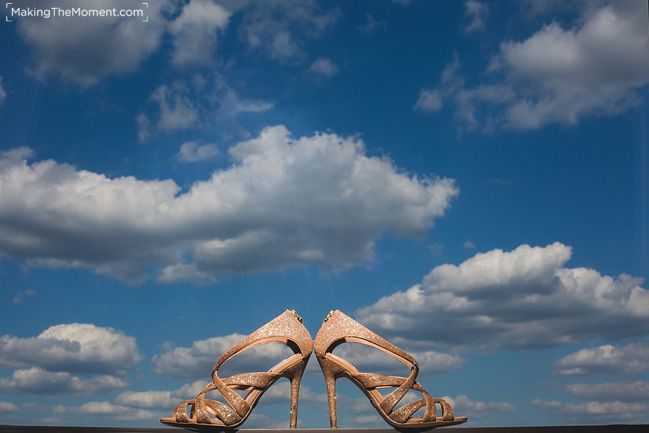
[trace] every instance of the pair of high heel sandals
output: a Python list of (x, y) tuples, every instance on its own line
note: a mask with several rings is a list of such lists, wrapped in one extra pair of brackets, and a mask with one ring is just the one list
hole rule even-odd
[[(336, 380), (342, 377), (348, 378), (362, 390), (385, 421), (397, 429), (423, 430), (466, 422), (467, 418), (454, 416), (452, 406), (444, 399), (432, 397), (416, 380), (419, 368), (413, 357), (338, 310), (328, 313), (314, 341), (302, 322), (302, 318), (294, 311), (287, 310), (230, 348), (217, 360), (212, 369), (212, 381), (193, 399), (184, 401), (179, 404), (170, 418), (161, 418), (161, 422), (169, 425), (192, 429), (211, 429), (222, 430), (235, 429), (244, 423), (263, 393), (283, 376), (290, 380), (290, 428), (296, 428), (300, 383), (310, 355), (314, 351), (323, 372), (326, 384), (331, 428), (337, 428), (336, 391)], [(361, 372), (348, 362), (331, 352), (339, 345), (346, 342), (360, 343), (381, 350), (407, 366), (410, 370), (408, 377), (392, 376)], [(239, 374), (226, 378), (219, 377), (219, 368), (229, 359), (239, 353), (260, 345), (279, 342), (285, 344), (294, 351), (293, 355), (274, 366), (269, 371)], [(410, 390), (421, 392), (423, 398), (395, 408)], [(219, 391), (226, 403), (206, 398), (206, 394), (213, 391)], [(397, 388), (385, 395), (379, 391), (388, 388)], [(423, 408), (423, 415), (416, 414)], [(244, 391), (243, 396), (236, 391)]]

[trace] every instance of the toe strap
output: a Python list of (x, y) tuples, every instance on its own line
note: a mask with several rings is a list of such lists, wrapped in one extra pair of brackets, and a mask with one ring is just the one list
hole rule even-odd
[[(278, 373), (266, 372), (256, 372), (236, 375), (227, 378), (221, 379), (216, 375), (215, 380), (204, 387), (195, 399), (187, 400), (180, 403), (174, 411), (175, 422), (185, 423), (222, 424), (226, 426), (232, 425), (242, 420), (249, 407), (246, 401), (232, 389), (248, 389), (252, 388), (263, 389), (280, 376)], [(232, 407), (218, 401), (206, 398), (206, 394), (217, 389)]]
[[(234, 424), (241, 421), (242, 417), (236, 412), (222, 402), (204, 398), (201, 394), (196, 400), (196, 422), (200, 423), (219, 424), (219, 420), (223, 424), (227, 426)], [(211, 416), (216, 416), (219, 418), (215, 419)]]
[[(378, 389), (388, 387), (397, 387), (398, 394), (391, 393), (380, 403), (383, 408), (385, 401), (390, 399), (387, 405), (392, 405), (389, 410), (384, 410), (395, 422), (406, 423), (419, 408), (426, 407), (421, 422), (431, 422), (436, 420), (436, 405), (441, 406), (443, 421), (452, 421), (454, 416), (452, 406), (445, 400), (441, 398), (433, 398), (418, 382), (410, 383), (413, 379), (399, 376), (394, 376), (371, 373), (357, 373), (353, 377), (367, 389)], [(394, 406), (406, 393), (410, 389), (421, 392), (424, 398), (407, 404), (396, 410), (391, 410)]]
[(427, 404), (426, 399), (421, 399), (410, 403), (403, 406), (389, 415), (391, 419), (395, 421), (395, 422), (404, 423), (416, 412)]
[[(186, 400), (178, 404), (174, 411), (174, 418), (176, 422), (185, 423), (189, 423), (194, 416), (194, 412), (195, 400), (191, 399), (192, 400)], [(191, 403), (191, 412), (189, 416), (187, 414), (187, 408)]]

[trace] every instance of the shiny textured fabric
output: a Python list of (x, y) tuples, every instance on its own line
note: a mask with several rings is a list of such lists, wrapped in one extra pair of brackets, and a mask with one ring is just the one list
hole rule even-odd
[[(432, 397), (416, 380), (419, 368), (415, 359), (406, 352), (400, 349), (341, 312), (337, 310), (329, 313), (325, 319), (315, 339), (314, 349), (324, 375), (327, 391), (331, 428), (337, 428), (336, 393), (336, 380), (341, 377), (346, 377), (356, 384), (365, 393), (379, 413), (388, 423), (397, 428), (423, 429), (466, 422), (467, 417), (455, 417), (451, 405), (443, 399)], [(352, 365), (331, 352), (339, 345), (346, 342), (360, 343), (379, 349), (406, 365), (410, 370), (408, 377), (390, 376), (372, 373), (361, 373)], [(394, 410), (396, 406), (411, 389), (422, 393), (423, 398)], [(397, 388), (384, 397), (378, 390), (393, 386)], [(412, 417), (420, 408), (424, 408), (424, 415), (419, 418)], [(441, 415), (436, 416), (436, 408), (439, 404)]]
[[(205, 386), (195, 399), (183, 401), (176, 408), (172, 417), (160, 419), (162, 423), (183, 427), (197, 426), (202, 429), (211, 427), (221, 430), (228, 428), (235, 429), (246, 420), (260, 396), (281, 377), (287, 377), (291, 383), (290, 428), (297, 428), (297, 420), (299, 389), (303, 373), (313, 349), (312, 337), (302, 323), (302, 318), (294, 311), (287, 310), (230, 348), (217, 360), (212, 369), (212, 382)], [(239, 353), (260, 345), (277, 342), (286, 344), (296, 353), (265, 372), (258, 372), (239, 374), (226, 378), (219, 378), (218, 370), (227, 360)], [(213, 391), (221, 392), (227, 404), (206, 398), (206, 394)], [(236, 392), (237, 389), (248, 391), (244, 398)]]

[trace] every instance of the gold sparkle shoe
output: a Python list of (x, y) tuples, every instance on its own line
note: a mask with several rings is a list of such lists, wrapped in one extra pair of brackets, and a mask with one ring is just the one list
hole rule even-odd
[[(436, 427), (463, 423), (467, 421), (467, 417), (456, 417), (450, 404), (441, 398), (433, 398), (416, 380), (419, 366), (413, 357), (341, 312), (337, 310), (329, 313), (325, 319), (316, 337), (314, 345), (315, 353), (324, 375), (327, 390), (331, 428), (337, 428), (336, 397), (336, 379), (343, 377), (348, 378), (362, 390), (385, 421), (397, 429), (427, 430)], [(379, 349), (411, 368), (408, 378), (402, 377), (360, 372), (351, 364), (331, 352), (339, 345), (346, 342), (359, 343)], [(411, 389), (421, 393), (423, 398), (404, 405), (395, 410), (396, 406)], [(395, 390), (384, 396), (379, 389), (396, 388)], [(424, 407), (423, 415), (419, 417), (413, 416)], [(436, 415), (436, 407), (441, 408), (441, 416)]]
[[(294, 310), (285, 312), (269, 322), (230, 348), (217, 360), (212, 369), (212, 382), (205, 386), (195, 399), (183, 401), (176, 408), (172, 417), (159, 419), (164, 424), (191, 429), (213, 429), (217, 430), (236, 429), (247, 419), (261, 396), (268, 389), (281, 377), (289, 378), (291, 384), (290, 409), (290, 428), (297, 428), (297, 417), (299, 390), (302, 376), (313, 348), (312, 337), (302, 323), (302, 319)], [(236, 375), (226, 378), (219, 378), (218, 370), (227, 360), (239, 353), (260, 345), (277, 342), (287, 344), (295, 353), (266, 372), (256, 372)], [(221, 393), (227, 404), (206, 398), (206, 393), (216, 391)], [(242, 390), (248, 393), (242, 396), (234, 390)]]

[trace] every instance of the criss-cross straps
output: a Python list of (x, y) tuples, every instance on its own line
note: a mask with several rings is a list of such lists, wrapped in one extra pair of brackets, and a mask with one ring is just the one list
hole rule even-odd
[[(444, 400), (440, 398), (434, 398), (417, 382), (414, 368), (408, 378), (397, 376), (391, 376), (372, 373), (351, 373), (352, 377), (369, 390), (390, 387), (398, 387), (389, 394), (379, 403), (381, 407), (395, 422), (404, 423), (408, 421), (420, 408), (425, 407), (422, 422), (434, 421), (436, 417), (436, 404), (440, 404), (443, 418), (453, 417), (453, 411), (451, 406)], [(411, 389), (422, 393), (423, 398), (404, 405), (396, 410), (393, 409), (397, 404), (407, 393)]]
[[(214, 423), (219, 421), (227, 426), (239, 422), (251, 408), (246, 400), (233, 390), (237, 389), (251, 390), (258, 389), (264, 389), (280, 377), (283, 373), (271, 372), (255, 372), (235, 375), (224, 379), (219, 378), (217, 373), (213, 374), (213, 382), (204, 387), (195, 399), (180, 404), (176, 411), (176, 419), (180, 422)], [(206, 398), (206, 393), (218, 390), (230, 406), (218, 401)], [(187, 416), (187, 404), (192, 404), (190, 416)]]
[[(397, 387), (378, 402), (382, 410), (395, 422), (406, 423), (420, 408), (425, 407), (422, 422), (434, 421), (436, 417), (436, 404), (440, 405), (444, 419), (452, 419), (453, 415), (452, 407), (444, 400), (440, 398), (433, 398), (416, 380), (419, 370), (416, 360), (409, 354), (363, 326), (344, 315), (340, 314), (337, 319), (344, 323), (338, 329), (345, 329), (345, 334), (333, 337), (326, 351), (331, 352), (335, 347), (344, 342), (352, 342), (367, 345), (380, 350), (404, 364), (410, 367), (410, 373), (407, 378), (398, 376), (389, 376), (378, 374), (346, 371), (368, 390), (381, 388), (392, 387)], [(421, 392), (424, 398), (407, 404), (394, 411), (395, 406), (403, 399), (410, 389)]]

